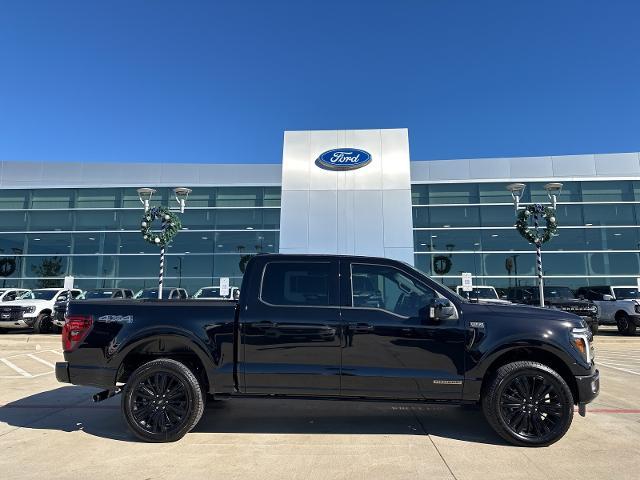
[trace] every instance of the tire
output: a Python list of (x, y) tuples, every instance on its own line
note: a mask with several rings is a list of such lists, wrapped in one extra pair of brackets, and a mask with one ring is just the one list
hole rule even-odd
[(529, 361), (519, 361), (502, 366), (492, 375), (483, 391), (482, 404), (484, 414), (489, 424), (503, 439), (517, 446), (541, 447), (551, 445), (564, 436), (572, 423), (574, 402), (570, 388), (562, 377), (552, 369), (540, 363)]
[(591, 325), (590, 328), (593, 335), (597, 335), (599, 330), (599, 324), (597, 323), (595, 323)]
[(0, 328), (0, 335), (2, 334), (6, 334), (7, 332), (7, 330), (2, 328)]
[[(203, 389), (193, 372), (182, 363), (169, 359), (157, 359), (144, 364), (134, 371), (124, 387), (121, 407), (128, 427), (137, 438), (147, 442), (172, 442), (178, 440), (195, 427), (203, 415), (204, 407)], [(166, 399), (165, 395), (170, 395), (172, 400)]]
[(50, 316), (46, 314), (42, 313), (37, 316), (37, 317), (33, 325), (33, 333), (38, 334), (50, 333), (52, 328), (52, 324)]
[(618, 331), (623, 335), (628, 336), (634, 335), (637, 330), (637, 326), (630, 320), (629, 315), (622, 311), (616, 318), (616, 322)]

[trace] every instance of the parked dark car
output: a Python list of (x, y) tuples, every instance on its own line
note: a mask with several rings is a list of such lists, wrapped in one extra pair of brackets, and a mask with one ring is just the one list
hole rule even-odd
[[(562, 310), (579, 316), (587, 323), (593, 334), (597, 334), (599, 325), (598, 318), (598, 308), (593, 301), (585, 299), (578, 299), (574, 293), (569, 287), (563, 286), (550, 286), (544, 285), (544, 301), (547, 308)], [(537, 306), (540, 298), (538, 287), (519, 286), (510, 288), (507, 293), (507, 299), (514, 303)]]
[(62, 382), (106, 388), (93, 397), (96, 402), (122, 392), (122, 412), (131, 431), (145, 441), (162, 442), (180, 439), (200, 421), (207, 397), (269, 397), (391, 400), (481, 405), (489, 424), (505, 439), (520, 446), (546, 446), (560, 439), (570, 427), (576, 404), (582, 416), (599, 391), (599, 372), (595, 367), (591, 332), (581, 317), (559, 310), (510, 305), (471, 303), (403, 262), (383, 258), (325, 255), (287, 255), (269, 254), (254, 256), (246, 266), (239, 301), (180, 300), (72, 301), (62, 337), (65, 361), (56, 364), (56, 378)]
[[(97, 289), (91, 289), (84, 292), (78, 297), (78, 300), (99, 300), (122, 299), (128, 299), (133, 298), (134, 294), (131, 289), (119, 288), (101, 288)], [(64, 326), (67, 303), (67, 299), (66, 294), (63, 294), (54, 305), (52, 317), (52, 321), (55, 328), (60, 329)]]

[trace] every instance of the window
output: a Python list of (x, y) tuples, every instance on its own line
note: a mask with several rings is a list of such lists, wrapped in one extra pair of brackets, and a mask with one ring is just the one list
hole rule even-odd
[(337, 304), (330, 289), (330, 285), (335, 284), (335, 277), (332, 281), (331, 263), (315, 263), (273, 262), (265, 266), (261, 290), (261, 299), (268, 303), (276, 305), (301, 306), (328, 306)]
[(425, 317), (427, 309), (432, 300), (438, 297), (437, 293), (431, 289), (419, 283), (395, 268), (381, 265), (352, 264), (352, 303), (354, 307), (375, 308), (386, 310), (404, 317)]

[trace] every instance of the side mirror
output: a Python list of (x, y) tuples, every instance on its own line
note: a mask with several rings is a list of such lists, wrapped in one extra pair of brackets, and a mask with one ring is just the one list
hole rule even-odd
[(429, 319), (435, 321), (443, 320), (450, 317), (454, 315), (455, 311), (454, 307), (448, 299), (444, 298), (435, 298), (428, 304), (429, 310)]
[(603, 301), (613, 301), (615, 300), (613, 296), (608, 294), (604, 294), (602, 298)]

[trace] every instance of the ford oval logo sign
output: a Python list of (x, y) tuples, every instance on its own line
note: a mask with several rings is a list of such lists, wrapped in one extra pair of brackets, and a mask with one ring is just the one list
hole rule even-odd
[(320, 168), (331, 170), (351, 170), (363, 167), (371, 162), (371, 154), (363, 150), (351, 148), (342, 148), (338, 149), (333, 149), (320, 154), (315, 163)]

